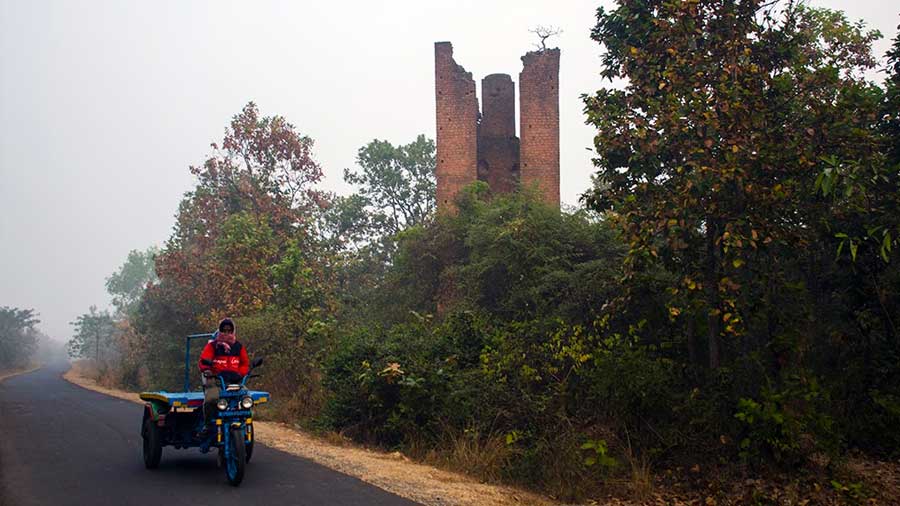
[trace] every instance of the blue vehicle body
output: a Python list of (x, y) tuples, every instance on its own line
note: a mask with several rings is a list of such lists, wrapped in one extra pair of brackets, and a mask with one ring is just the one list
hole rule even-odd
[[(249, 462), (253, 450), (254, 434), (252, 422), (253, 408), (270, 400), (269, 392), (249, 390), (245, 382), (254, 375), (248, 374), (238, 383), (227, 384), (222, 376), (209, 379), (217, 381), (220, 388), (220, 405), (212, 415), (208, 430), (204, 430), (204, 420), (202, 410), (205, 394), (201, 391), (190, 391), (190, 373), (191, 369), (190, 346), (193, 339), (211, 339), (214, 334), (195, 334), (186, 337), (185, 374), (185, 387), (183, 392), (158, 391), (141, 393), (140, 398), (145, 401), (141, 432), (143, 440), (144, 459), (146, 467), (151, 469), (158, 466), (163, 446), (172, 446), (177, 449), (188, 448), (199, 448), (202, 453), (207, 453), (212, 448), (217, 448), (220, 463), (225, 469), (229, 483), (236, 486), (242, 481), (245, 464)], [(240, 405), (245, 398), (253, 400), (249, 408)], [(258, 366), (262, 359), (253, 363)]]

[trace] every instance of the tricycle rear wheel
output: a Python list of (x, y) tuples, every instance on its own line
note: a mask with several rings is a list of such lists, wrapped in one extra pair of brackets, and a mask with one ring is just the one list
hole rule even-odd
[(161, 434), (159, 429), (150, 417), (145, 417), (142, 433), (143, 445), (143, 458), (146, 469), (153, 469), (157, 468), (161, 460), (162, 448)]

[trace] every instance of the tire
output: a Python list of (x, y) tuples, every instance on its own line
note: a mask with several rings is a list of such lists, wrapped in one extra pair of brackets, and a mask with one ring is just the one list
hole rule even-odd
[(150, 417), (146, 417), (142, 428), (143, 450), (143, 458), (146, 469), (156, 469), (159, 465), (162, 452), (162, 444), (160, 430)]
[(239, 486), (242, 481), (244, 474), (246, 462), (246, 449), (243, 436), (243, 431), (238, 426), (230, 429), (231, 458), (225, 458), (225, 466), (226, 476), (230, 485), (235, 486)]

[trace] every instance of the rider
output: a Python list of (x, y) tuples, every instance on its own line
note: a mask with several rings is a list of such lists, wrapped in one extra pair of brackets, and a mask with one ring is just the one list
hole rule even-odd
[[(225, 318), (218, 324), (218, 331), (214, 334), (214, 338), (207, 343), (200, 356), (199, 366), (204, 378), (204, 403), (203, 408), (204, 420), (209, 421), (215, 412), (215, 407), (220, 395), (220, 387), (216, 376), (222, 376), (226, 383), (236, 383), (249, 373), (249, 359), (245, 348), (236, 338), (234, 322), (229, 318)], [(204, 360), (212, 362), (211, 366), (203, 363)]]

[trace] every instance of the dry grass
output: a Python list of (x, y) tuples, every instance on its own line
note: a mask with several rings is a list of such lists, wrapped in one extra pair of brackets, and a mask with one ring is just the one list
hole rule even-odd
[(644, 455), (639, 456), (635, 455), (630, 446), (625, 453), (625, 457), (631, 469), (629, 486), (633, 498), (638, 501), (645, 501), (650, 497), (653, 491), (654, 479), (649, 459)]
[(426, 442), (410, 444), (409, 454), (414, 458), (436, 466), (442, 468), (464, 473), (487, 482), (499, 482), (501, 478), (501, 471), (515, 454), (514, 447), (507, 444), (503, 435), (492, 435), (484, 436), (473, 430), (458, 431), (448, 427), (444, 432), (441, 442), (435, 447), (431, 444)]
[[(548, 506), (559, 504), (545, 497), (510, 487), (481, 483), (467, 476), (414, 462), (398, 452), (389, 453), (371, 450), (352, 445), (340, 435), (332, 434), (323, 439), (300, 431), (281, 423), (256, 421), (256, 438), (267, 446), (312, 460), (321, 465), (355, 477), (395, 494), (428, 506)], [(490, 468), (496, 459), (503, 457), (503, 452), (498, 450), (496, 438), (488, 438), (486, 443), (472, 443), (461, 437), (457, 441), (456, 457), (451, 459), (455, 465), (468, 462)], [(112, 396), (142, 404), (137, 394), (99, 385), (95, 377), (96, 373), (91, 364), (76, 362), (63, 378), (77, 385)]]

